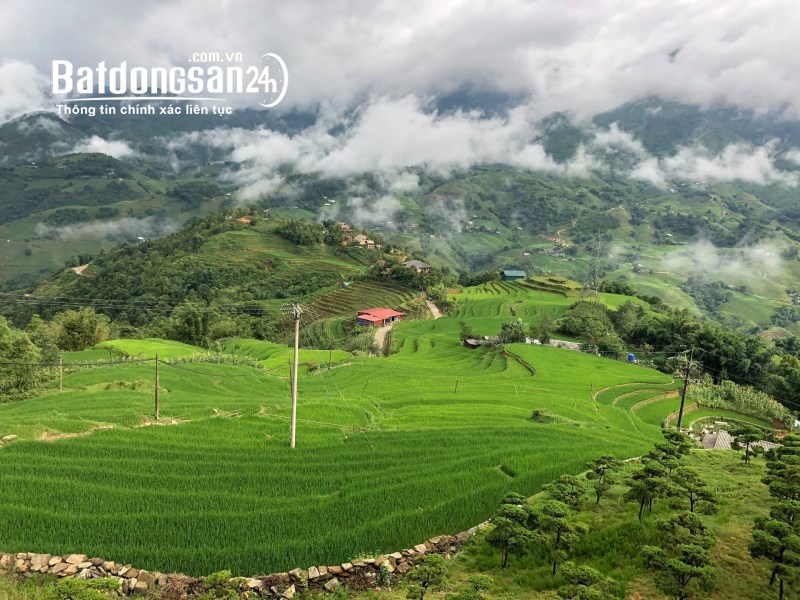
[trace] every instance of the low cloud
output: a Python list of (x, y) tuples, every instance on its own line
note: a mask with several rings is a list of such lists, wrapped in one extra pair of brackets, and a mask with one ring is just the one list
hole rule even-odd
[(134, 157), (138, 154), (128, 143), (123, 140), (107, 140), (95, 135), (85, 141), (78, 143), (72, 150), (72, 152), (94, 153), (101, 153), (119, 159)]
[(503, 163), (522, 168), (567, 176), (586, 177), (601, 164), (583, 147), (571, 162), (560, 164), (547, 155), (543, 146), (533, 140), (537, 133), (535, 115), (529, 106), (521, 105), (504, 117), (488, 118), (476, 111), (439, 114), (424, 98), (408, 95), (398, 98), (375, 98), (363, 104), (354, 114), (335, 112), (323, 113), (316, 124), (293, 135), (262, 128), (255, 129), (227, 128), (184, 134), (166, 141), (165, 148), (172, 157), (193, 146), (202, 146), (227, 151), (229, 159), (243, 166), (230, 176), (244, 187), (254, 186), (264, 178), (272, 178), (281, 167), (288, 166), (301, 173), (318, 173), (333, 177), (345, 177), (371, 172), (387, 183), (386, 188), (394, 192), (413, 191), (418, 183), (418, 177), (409, 171), (408, 167), (416, 167), (436, 176), (447, 177), (478, 164)]
[(759, 185), (782, 184), (793, 187), (797, 185), (800, 180), (797, 173), (782, 171), (774, 164), (777, 156), (774, 142), (758, 147), (747, 144), (737, 143), (726, 146), (720, 153), (715, 154), (703, 146), (680, 147), (674, 155), (659, 159), (652, 157), (645, 158), (629, 173), (632, 178), (647, 181), (659, 187), (665, 187), (668, 179), (699, 182), (716, 181), (742, 181)]
[(692, 275), (700, 276), (713, 280), (720, 280), (745, 284), (769, 278), (773, 280), (781, 277), (785, 270), (780, 248), (776, 243), (768, 241), (749, 247), (725, 248), (718, 248), (708, 241), (698, 241), (680, 250), (668, 253), (662, 258), (661, 269), (687, 276)]
[[(221, 154), (239, 165), (224, 176), (239, 187), (238, 199), (248, 203), (283, 189), (285, 168), (301, 173), (317, 173), (324, 177), (347, 178), (373, 173), (387, 193), (413, 193), (419, 186), (418, 170), (445, 179), (478, 165), (497, 163), (566, 178), (589, 178), (615, 169), (620, 174), (664, 188), (670, 180), (701, 181), (739, 180), (761, 185), (778, 184), (797, 186), (800, 174), (779, 169), (774, 162), (779, 158), (775, 142), (758, 147), (743, 143), (731, 144), (716, 153), (702, 146), (680, 147), (673, 156), (658, 158), (650, 155), (640, 141), (614, 124), (603, 130), (586, 123), (575, 123), (588, 133), (569, 160), (557, 163), (540, 142), (539, 114), (533, 104), (522, 104), (501, 116), (488, 117), (477, 111), (437, 112), (428, 100), (412, 95), (396, 98), (378, 97), (365, 101), (355, 112), (324, 110), (315, 124), (292, 135), (268, 129), (223, 128), (187, 133), (162, 141), (172, 163), (178, 161), (178, 156), (191, 150)], [(783, 156), (790, 159), (796, 155), (790, 153)]]
[(179, 226), (171, 220), (158, 219), (154, 217), (136, 218), (129, 217), (111, 221), (101, 221), (62, 226), (50, 226), (40, 222), (36, 225), (34, 233), (39, 238), (69, 241), (74, 240), (96, 240), (105, 239), (110, 241), (135, 240), (140, 237), (145, 239), (162, 236), (175, 231)]
[(403, 208), (400, 202), (393, 195), (384, 195), (374, 199), (370, 199), (362, 197), (351, 197), (346, 202), (346, 206), (349, 218), (357, 227), (367, 228), (381, 225), (387, 228), (391, 229), (396, 216)]
[(47, 109), (52, 111), (52, 105), (47, 106), (46, 89), (49, 84), (48, 79), (31, 64), (17, 60), (7, 60), (0, 63), (0, 106), (0, 123), (21, 115)]

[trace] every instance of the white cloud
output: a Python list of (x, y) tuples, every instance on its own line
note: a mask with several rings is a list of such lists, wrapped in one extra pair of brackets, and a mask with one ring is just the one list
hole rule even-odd
[(26, 113), (36, 112), (47, 108), (46, 101), (45, 88), (48, 83), (45, 77), (31, 64), (17, 60), (5, 60), (0, 65), (0, 123)]
[(650, 156), (639, 141), (613, 124), (607, 129), (590, 128), (590, 137), (579, 145), (573, 157), (565, 163), (557, 163), (535, 139), (538, 133), (535, 112), (529, 105), (521, 105), (504, 117), (487, 118), (475, 112), (436, 113), (427, 101), (408, 94), (400, 98), (374, 98), (362, 104), (355, 113), (327, 110), (313, 126), (291, 135), (264, 128), (251, 130), (224, 128), (183, 134), (163, 142), (169, 153), (204, 146), (228, 153), (228, 158), (241, 166), (228, 174), (229, 180), (244, 187), (239, 194), (242, 200), (251, 200), (276, 191), (283, 183), (278, 169), (288, 165), (298, 172), (345, 178), (364, 173), (374, 173), (386, 190), (395, 193), (415, 190), (419, 177), (408, 169), (414, 167), (439, 176), (446, 177), (479, 164), (499, 163), (564, 177), (584, 178), (608, 171), (612, 164), (623, 174), (664, 188), (669, 179), (695, 181), (739, 180), (764, 185), (778, 183), (794, 186), (798, 183), (798, 174), (779, 170), (775, 165), (776, 146), (772, 143), (759, 147), (733, 143), (717, 154), (700, 146), (679, 148), (673, 156), (658, 158)]
[(729, 281), (733, 283), (748, 283), (757, 281), (768, 277), (772, 279), (780, 278), (784, 273), (784, 265), (780, 255), (780, 248), (770, 241), (763, 242), (751, 247), (731, 248), (718, 248), (707, 241), (700, 241), (673, 252), (667, 253), (662, 260), (662, 269), (685, 275), (699, 275), (714, 279)]
[(38, 223), (35, 228), (35, 236), (43, 238), (65, 240), (72, 240), (87, 239), (92, 240), (102, 238), (112, 240), (159, 237), (177, 230), (177, 224), (170, 220), (158, 219), (151, 217), (139, 218), (127, 217), (121, 219), (109, 221), (96, 221), (63, 226), (50, 226), (43, 223)]
[(788, 151), (784, 154), (784, 158), (797, 164), (800, 165), (800, 149), (793, 149)]
[[(289, 165), (303, 173), (318, 172), (328, 176), (344, 177), (369, 172), (381, 177), (392, 191), (412, 190), (418, 182), (417, 176), (409, 173), (407, 167), (419, 167), (434, 175), (447, 176), (479, 164), (499, 162), (524, 168), (569, 176), (583, 177), (604, 166), (587, 148), (581, 148), (571, 163), (559, 164), (547, 155), (542, 145), (532, 141), (536, 133), (535, 122), (528, 106), (520, 106), (504, 118), (486, 118), (475, 112), (436, 113), (425, 100), (407, 94), (400, 98), (376, 97), (361, 105), (354, 115), (333, 111), (325, 112), (316, 124), (294, 135), (289, 135), (264, 128), (252, 129), (222, 129), (188, 133), (166, 141), (166, 149), (173, 152), (200, 145), (229, 151), (229, 159), (243, 164), (242, 168), (230, 175), (239, 183), (250, 186), (266, 177), (273, 177), (279, 167)], [(333, 125), (343, 125), (336, 134), (331, 133)]]
[(392, 195), (384, 195), (376, 199), (370, 199), (356, 196), (347, 199), (346, 204), (348, 210), (349, 218), (354, 224), (360, 227), (371, 227), (377, 225), (385, 225), (393, 221), (397, 213), (402, 210), (402, 206), (398, 200)]
[[(452, 91), (464, 85), (487, 86), (531, 97), (543, 114), (556, 110), (574, 110), (583, 116), (615, 107), (628, 100), (652, 94), (706, 105), (721, 100), (757, 110), (777, 109), (800, 117), (800, 54), (792, 51), (800, 25), (800, 5), (793, 0), (729, 0), (725, 2), (614, 0), (593, 3), (550, 0), (514, 0), (498, 3), (457, 0), (388, 2), (365, 0), (333, 0), (323, 3), (301, 0), (276, 5), (255, 0), (231, 0), (221, 3), (204, 0), (142, 0), (135, 4), (89, 0), (55, 3), (48, 0), (7, 0), (0, 4), (0, 55), (30, 63), (47, 76), (53, 59), (70, 59), (76, 64), (95, 65), (102, 59), (113, 65), (125, 60), (139, 66), (166, 66), (182, 63), (195, 51), (243, 51), (249, 61), (267, 51), (278, 52), (287, 62), (292, 75), (287, 104), (306, 106), (328, 101), (343, 107), (369, 94), (396, 95), (412, 91), (426, 95)], [(14, 85), (14, 76), (0, 73), (0, 90)]]
[(778, 182), (796, 186), (797, 179), (795, 175), (778, 171), (773, 163), (772, 153), (773, 149), (770, 145), (755, 148), (744, 144), (729, 144), (719, 155), (712, 155), (697, 148), (680, 148), (674, 156), (662, 160), (663, 169), (671, 176), (689, 180), (741, 180), (763, 185)]
[(651, 157), (638, 163), (634, 169), (629, 174), (630, 178), (648, 182), (657, 187), (663, 188), (666, 184), (665, 175), (659, 164), (658, 159)]
[(119, 159), (127, 158), (136, 156), (137, 152), (126, 142), (122, 140), (107, 140), (95, 135), (88, 139), (77, 144), (71, 152), (100, 153)]
[(674, 155), (660, 159), (649, 157), (641, 161), (629, 174), (633, 178), (647, 181), (659, 187), (665, 187), (667, 179), (672, 179), (698, 182), (736, 180), (762, 185), (778, 183), (790, 186), (796, 186), (800, 180), (797, 174), (780, 170), (774, 165), (775, 149), (774, 143), (756, 147), (746, 144), (729, 144), (717, 155), (702, 147), (680, 147)]

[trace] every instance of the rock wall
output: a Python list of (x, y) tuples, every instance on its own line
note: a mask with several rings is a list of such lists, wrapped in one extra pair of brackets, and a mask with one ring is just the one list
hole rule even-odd
[[(384, 586), (387, 575), (393, 579), (401, 577), (414, 568), (423, 555), (433, 553), (450, 556), (475, 532), (475, 528), (454, 536), (438, 536), (408, 549), (372, 558), (363, 558), (333, 566), (313, 566), (306, 569), (297, 568), (288, 572), (244, 578), (235, 578), (228, 582), (255, 597), (291, 599), (298, 592), (306, 589), (333, 592), (341, 585), (356, 591)], [(175, 591), (175, 597), (190, 597), (195, 593), (202, 593), (206, 588), (203, 578), (193, 578), (178, 574), (165, 574), (137, 569), (131, 566), (77, 554), (62, 556), (28, 553), (6, 554), (0, 553), (0, 571), (29, 577), (36, 573), (83, 579), (114, 577), (120, 581), (120, 593), (127, 595), (159, 588), (169, 597), (168, 591)]]

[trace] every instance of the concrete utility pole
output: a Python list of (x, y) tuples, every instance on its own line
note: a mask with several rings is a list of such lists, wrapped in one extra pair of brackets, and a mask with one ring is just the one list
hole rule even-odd
[(293, 366), (291, 373), (291, 409), (290, 442), (290, 448), (294, 449), (296, 444), (297, 399), (297, 383), (299, 359), (299, 345), (300, 317), (303, 311), (299, 303), (287, 304), (283, 306), (284, 311), (293, 315), (295, 322), (295, 328)]
[(59, 391), (63, 393), (63, 373), (64, 375), (63, 366), (63, 356), (59, 356)]
[(681, 393), (681, 400), (677, 422), (677, 429), (680, 430), (684, 411), (685, 400), (687, 389), (689, 384), (689, 380), (692, 363), (693, 351), (692, 347), (689, 352), (688, 359), (684, 374), (684, 381)]
[(155, 379), (154, 402), (154, 414), (155, 420), (159, 420), (159, 365), (158, 356), (156, 353), (155, 358)]

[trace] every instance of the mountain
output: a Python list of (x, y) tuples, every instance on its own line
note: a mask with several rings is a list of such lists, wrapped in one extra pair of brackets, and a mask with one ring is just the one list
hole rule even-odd
[[(759, 114), (723, 106), (701, 107), (648, 97), (581, 122), (569, 114), (553, 113), (537, 122), (530, 141), (541, 145), (549, 165), (539, 171), (494, 162), (445, 171), (410, 165), (400, 174), (419, 183), (412, 191), (395, 191), (379, 172), (337, 176), (293, 169), (289, 161), (275, 173), (255, 174), (255, 181), (270, 191), (248, 202), (278, 218), (334, 219), (365, 227), (458, 273), (505, 267), (520, 268), (535, 274), (557, 273), (595, 286), (600, 278), (626, 278), (641, 292), (742, 329), (779, 337), (800, 329), (794, 307), (800, 288), (800, 215), (794, 193), (799, 167), (791, 152), (800, 146), (800, 124), (775, 113)], [(228, 151), (212, 145), (186, 143), (167, 150), (165, 141), (179, 134), (209, 135), (219, 127), (249, 131), (263, 126), (291, 138), (317, 121), (316, 111), (277, 112), (245, 110), (226, 116), (209, 115), (192, 118), (116, 116), (74, 117), (67, 121), (42, 112), (0, 125), (0, 236), (1, 240), (0, 290), (28, 290), (66, 264), (74, 266), (122, 241), (133, 242), (166, 234), (203, 215), (237, 206), (242, 171), (252, 178), (252, 165), (232, 161)], [(478, 111), (500, 122), (519, 99), (461, 88), (438, 100), (434, 107), (445, 116), (464, 110)], [(349, 136), (353, 114), (327, 131), (331, 140)]]

